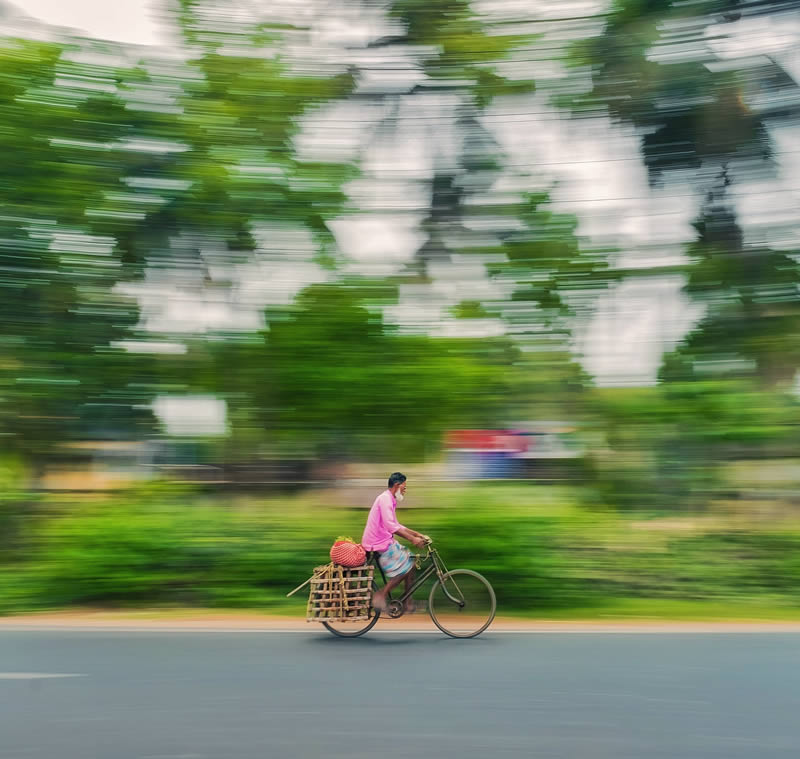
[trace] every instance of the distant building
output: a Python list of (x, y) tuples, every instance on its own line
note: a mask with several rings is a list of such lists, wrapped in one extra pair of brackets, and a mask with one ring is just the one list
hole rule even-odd
[(521, 423), (510, 429), (492, 430), (454, 430), (447, 433), (445, 440), (448, 464), (448, 474), (454, 479), (532, 479), (553, 475), (556, 471), (552, 464), (574, 461), (583, 457), (583, 451), (577, 439), (575, 425), (564, 422), (532, 422)]

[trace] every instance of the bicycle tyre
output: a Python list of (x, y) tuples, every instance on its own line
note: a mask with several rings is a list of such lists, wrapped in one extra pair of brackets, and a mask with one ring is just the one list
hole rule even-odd
[[(441, 580), (437, 579), (431, 590), (429, 598), (429, 613), (434, 624), (443, 632), (450, 637), (463, 639), (476, 637), (486, 630), (494, 619), (496, 612), (496, 596), (490, 583), (479, 573), (464, 568), (448, 571)], [(461, 611), (469, 606), (469, 600), (459, 588), (458, 581), (462, 580), (462, 585), (468, 585), (470, 593), (479, 603), (480, 609), (468, 609), (480, 615), (471, 622), (466, 621), (473, 618), (465, 616), (459, 629), (453, 629), (446, 616), (448, 612)], [(450, 599), (460, 593), (464, 606), (460, 607)], [(452, 581), (450, 588), (442, 585), (442, 579), (446, 583)]]
[[(357, 628), (357, 623), (350, 624), (339, 622), (330, 623), (326, 621), (322, 621), (323, 626), (335, 636), (345, 638), (355, 638), (364, 634), (373, 628), (378, 621), (381, 615), (380, 611), (373, 608), (373, 613), (370, 619), (363, 621), (363, 626)], [(379, 589), (377, 584), (373, 581), (373, 592)], [(337, 629), (335, 625), (345, 626), (345, 629)], [(347, 630), (351, 625), (355, 629)]]

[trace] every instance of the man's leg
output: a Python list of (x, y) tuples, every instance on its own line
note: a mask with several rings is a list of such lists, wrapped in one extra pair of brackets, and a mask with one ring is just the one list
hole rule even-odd
[[(415, 575), (415, 568), (413, 565), (411, 568), (403, 577), (405, 584), (405, 590), (406, 594), (410, 593)], [(412, 599), (409, 597), (405, 603), (405, 612), (413, 612), (415, 609), (415, 605)]]
[(375, 592), (373, 596), (373, 607), (383, 612), (386, 608), (386, 601), (388, 593), (398, 586), (405, 577), (401, 575), (396, 577), (391, 578), (383, 588)]

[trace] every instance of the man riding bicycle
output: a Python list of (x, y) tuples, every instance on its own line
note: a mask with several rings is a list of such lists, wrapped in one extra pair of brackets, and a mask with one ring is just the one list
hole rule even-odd
[[(378, 553), (378, 562), (388, 580), (387, 585), (373, 594), (373, 607), (380, 611), (385, 611), (387, 594), (404, 580), (406, 591), (411, 589), (414, 576), (414, 560), (409, 550), (395, 539), (395, 535), (402, 537), (417, 547), (423, 547), (428, 540), (427, 536), (401, 525), (396, 518), (397, 503), (403, 500), (407, 487), (407, 477), (399, 472), (395, 472), (388, 478), (388, 488), (377, 496), (370, 510), (362, 539), (362, 547), (367, 551), (372, 551)], [(413, 611), (413, 604), (409, 599), (406, 603), (406, 611)]]

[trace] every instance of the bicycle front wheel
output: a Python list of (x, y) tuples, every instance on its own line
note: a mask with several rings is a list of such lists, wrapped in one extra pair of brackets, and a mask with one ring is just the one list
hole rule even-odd
[(494, 618), (496, 611), (496, 597), (490, 584), (483, 576), (474, 571), (463, 569), (457, 569), (449, 572), (435, 582), (431, 590), (429, 600), (429, 612), (433, 621), (442, 632), (454, 638), (472, 638), (486, 630)]

